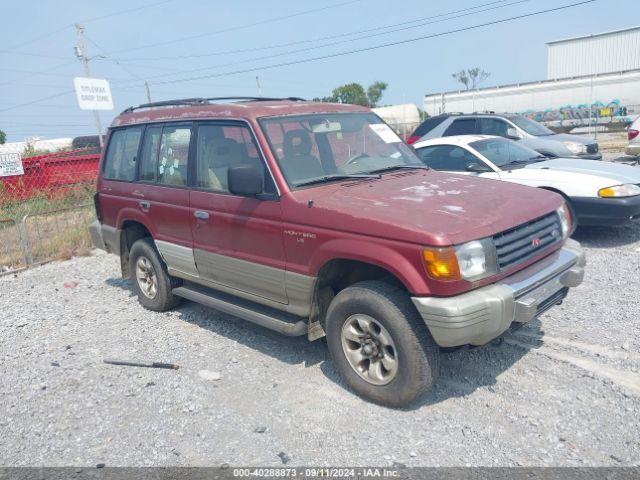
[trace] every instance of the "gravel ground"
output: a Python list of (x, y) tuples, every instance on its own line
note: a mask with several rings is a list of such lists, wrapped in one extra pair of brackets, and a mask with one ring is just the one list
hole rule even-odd
[[(329, 361), (325, 341), (309, 343), (303, 338), (287, 338), (189, 302), (164, 315), (140, 308), (128, 283), (119, 279), (118, 259), (100, 252), (0, 278), (0, 432), (0, 458), (3, 465), (89, 466), (104, 463), (108, 466), (150, 466), (283, 465), (329, 465), (486, 466), (497, 465), (612, 466), (640, 464), (640, 276), (640, 224), (629, 228), (580, 230), (576, 235), (588, 251), (587, 280), (562, 304), (506, 339), (502, 344), (443, 354), (442, 375), (435, 388), (410, 410), (391, 410), (363, 402), (344, 388)], [(107, 365), (101, 361), (107, 357), (178, 363), (180, 370), (147, 369)]]

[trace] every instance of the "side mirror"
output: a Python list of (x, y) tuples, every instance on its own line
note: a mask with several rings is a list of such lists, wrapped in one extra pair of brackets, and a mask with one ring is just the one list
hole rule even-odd
[(484, 173), (492, 171), (487, 167), (487, 166), (480, 163), (468, 163), (466, 166), (466, 170), (470, 172), (477, 173)]
[(263, 192), (263, 174), (259, 169), (251, 165), (243, 165), (229, 168), (228, 173), (228, 185), (230, 193), (237, 195), (254, 197)]
[(520, 140), (522, 137), (518, 131), (513, 127), (508, 127), (506, 137), (513, 140)]

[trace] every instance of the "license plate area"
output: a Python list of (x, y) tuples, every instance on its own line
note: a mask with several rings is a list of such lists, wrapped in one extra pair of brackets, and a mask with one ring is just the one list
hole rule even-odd
[(567, 294), (568, 288), (563, 285), (560, 280), (560, 274), (534, 289), (519, 296), (516, 300), (516, 308), (514, 321), (521, 323), (526, 323), (540, 315), (562, 300)]

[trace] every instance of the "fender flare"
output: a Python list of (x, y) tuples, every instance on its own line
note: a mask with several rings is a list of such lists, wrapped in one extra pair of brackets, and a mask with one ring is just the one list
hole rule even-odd
[[(428, 293), (429, 289), (424, 276), (406, 256), (387, 246), (376, 243), (350, 239), (336, 239), (325, 243), (316, 251), (310, 260), (309, 268), (312, 275), (317, 276), (324, 265), (333, 260), (353, 260), (377, 266), (387, 271), (396, 277), (410, 293)], [(416, 256), (419, 261), (418, 253), (416, 248)]]

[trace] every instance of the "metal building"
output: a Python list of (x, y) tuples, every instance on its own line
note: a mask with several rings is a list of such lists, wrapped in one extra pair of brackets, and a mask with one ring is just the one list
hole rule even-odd
[(548, 79), (558, 79), (625, 71), (640, 69), (640, 26), (621, 30), (548, 42)]

